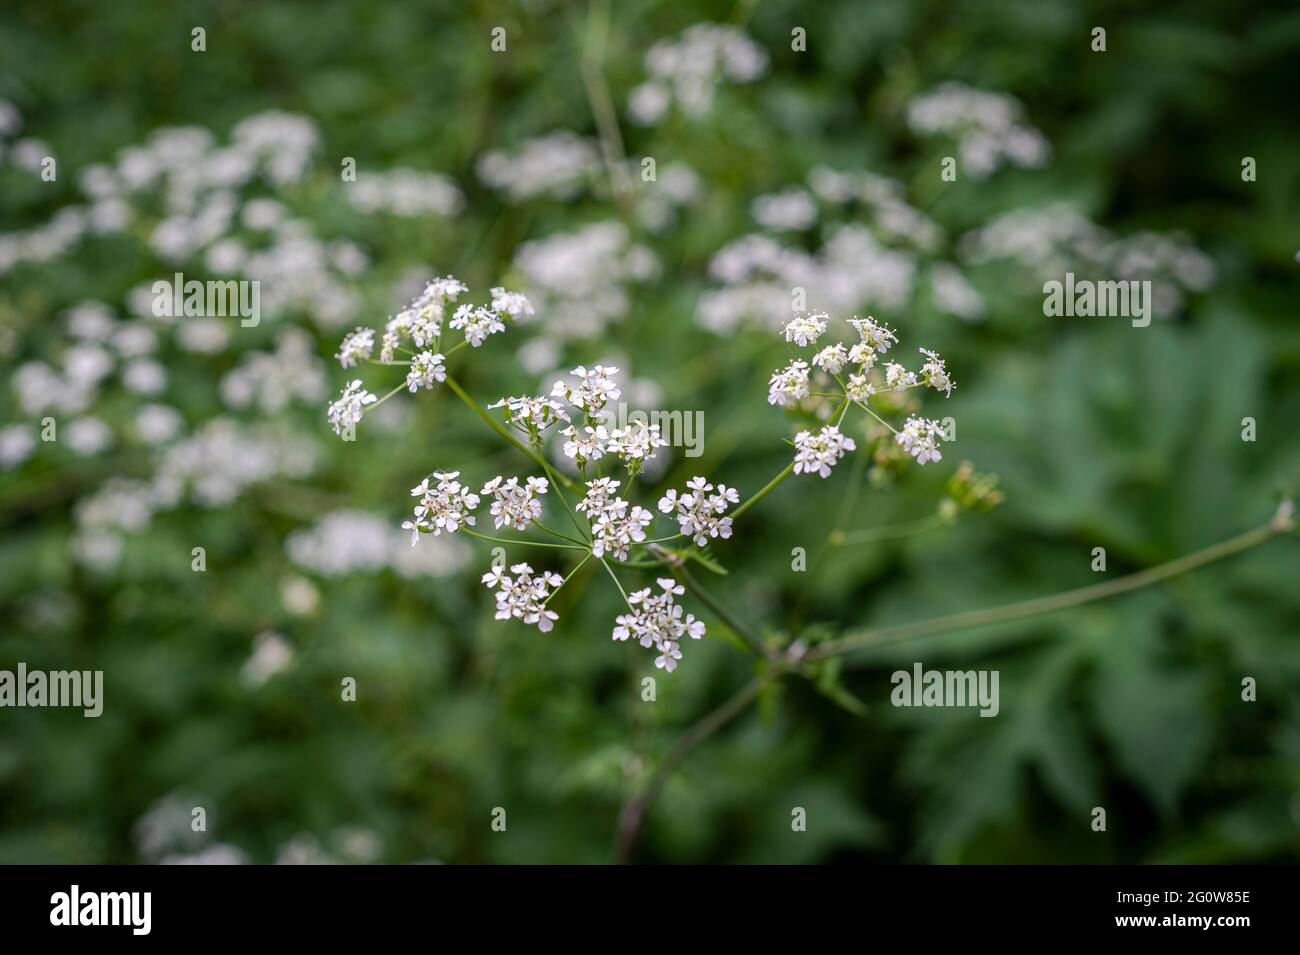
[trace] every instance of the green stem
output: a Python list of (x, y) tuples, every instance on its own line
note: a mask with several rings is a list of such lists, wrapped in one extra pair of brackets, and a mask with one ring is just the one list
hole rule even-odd
[(404, 382), (394, 388), (374, 402), (363, 409), (363, 414), (371, 412), (376, 409), (398, 392), (407, 388)]
[(829, 541), (831, 547), (842, 547), (913, 536), (953, 523), (952, 519), (939, 512), (919, 519), (850, 532), (833, 532)]
[(684, 565), (684, 564), (673, 566), (672, 571), (687, 588), (699, 598), (720, 621), (739, 636), (755, 654), (765, 658), (770, 656), (761, 638), (734, 616), (731, 612), (704, 589)]
[(557, 588), (549, 594), (541, 604), (544, 608), (557, 593), (568, 583), (593, 555), (589, 550), (584, 557), (565, 577)]
[(1027, 618), (1092, 602), (1144, 587), (1188, 572), (1256, 547), (1287, 528), (1275, 521), (1172, 561), (1113, 580), (1052, 595), (981, 610), (964, 612), (923, 621), (866, 631), (822, 644), (808, 654), (807, 659), (814, 660), (843, 654), (874, 645)]
[(775, 488), (793, 472), (794, 463), (790, 462), (785, 468), (754, 496), (743, 503), (731, 514), (733, 520), (738, 519), (741, 515)]
[[(495, 431), (508, 442), (545, 470), (547, 470), (546, 462), (526, 446), (519, 441), (497, 422), (465, 392), (452, 376), (448, 375), (446, 379), (446, 384), (462, 401)], [(559, 481), (569, 488), (574, 489), (573, 483), (564, 475), (558, 475)]]
[(569, 541), (585, 549), (590, 549), (590, 543), (579, 540), (554, 530), (534, 519), (532, 523), (541, 530), (563, 540)]
[(623, 598), (625, 603), (632, 612), (635, 613), (635, 608), (633, 608), (629, 601), (625, 590), (607, 561), (603, 556), (600, 560), (618, 589)]
[(559, 544), (548, 542), (531, 541), (526, 539), (507, 539), (482, 534), (462, 526), (461, 531), (469, 535), (482, 540), (505, 544), (536, 547), (585, 550), (589, 549), (585, 545), (575, 544)]

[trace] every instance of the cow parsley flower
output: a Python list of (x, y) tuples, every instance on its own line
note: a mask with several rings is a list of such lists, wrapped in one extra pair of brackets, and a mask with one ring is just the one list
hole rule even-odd
[(837, 426), (829, 425), (816, 434), (809, 431), (801, 431), (794, 437), (796, 452), (793, 469), (795, 474), (806, 473), (817, 473), (824, 479), (829, 477), (832, 467), (844, 456), (845, 452), (855, 450), (856, 445), (853, 439), (842, 435)]
[(362, 418), (365, 406), (373, 403), (377, 400), (377, 396), (363, 388), (361, 380), (357, 379), (349, 383), (342, 391), (339, 399), (330, 404), (327, 413), (328, 419), (336, 434), (342, 434), (344, 430), (353, 428)]
[(619, 560), (627, 560), (633, 543), (640, 543), (646, 539), (645, 528), (653, 521), (653, 514), (647, 509), (633, 505), (629, 507), (628, 501), (615, 497), (603, 506), (591, 524), (593, 538), (592, 555), (599, 558), (607, 553)]
[(942, 391), (949, 397), (954, 384), (946, 370), (945, 363), (938, 354), (922, 347), (919, 351), (927, 357), (927, 362), (921, 367), (919, 375), (921, 381), (938, 391)]
[(658, 448), (667, 446), (668, 442), (660, 437), (659, 425), (650, 425), (643, 421), (630, 422), (625, 428), (617, 429), (611, 433), (608, 450), (617, 456), (632, 470), (638, 470), (643, 462), (651, 460)]
[(339, 351), (335, 356), (343, 368), (355, 367), (360, 361), (370, 359), (374, 349), (374, 329), (359, 327), (353, 332), (348, 334), (340, 345)]
[(574, 460), (578, 467), (583, 468), (589, 463), (601, 459), (607, 452), (610, 435), (603, 425), (595, 428), (587, 427), (583, 429), (584, 434), (579, 434), (577, 427), (571, 425), (560, 432), (566, 439), (563, 445), (563, 451), (566, 456)]
[(860, 341), (849, 348), (848, 357), (849, 362), (860, 366), (862, 371), (868, 371), (875, 366), (877, 359), (877, 352), (873, 346), (865, 342)]
[(864, 404), (875, 392), (875, 386), (869, 382), (866, 374), (850, 374), (846, 384), (846, 392), (851, 400)]
[(534, 315), (534, 309), (526, 296), (520, 293), (510, 292), (501, 287), (495, 287), (490, 290), (492, 298), (491, 309), (499, 314), (506, 315), (513, 319)]
[(552, 396), (562, 398), (592, 417), (602, 410), (608, 401), (619, 399), (621, 392), (611, 377), (619, 372), (619, 368), (596, 365), (590, 370), (580, 365), (569, 372), (581, 382), (576, 388), (563, 381), (556, 381), (552, 390)]
[(684, 593), (684, 588), (671, 578), (658, 578), (657, 582), (661, 592), (655, 594), (649, 587), (628, 595), (629, 613), (617, 616), (611, 637), (617, 641), (636, 639), (643, 647), (656, 649), (659, 653), (655, 660), (655, 666), (672, 673), (681, 657), (680, 644), (681, 638), (701, 639), (706, 631), (705, 625), (674, 602), (674, 597)]
[(923, 465), (929, 461), (940, 461), (942, 456), (938, 448), (938, 442), (943, 436), (943, 430), (939, 422), (911, 415), (906, 422), (902, 430), (896, 435), (895, 440), (916, 459), (918, 464)]
[[(420, 499), (414, 509), (414, 519), (402, 523), (402, 529), (412, 531), (412, 547), (417, 543), (420, 533), (432, 533), (437, 537), (444, 531), (450, 535), (464, 525), (475, 526), (476, 519), (471, 512), (479, 506), (480, 498), (457, 480), (460, 471), (434, 472), (411, 490), (411, 495)], [(431, 476), (438, 483), (432, 488), (428, 485)]]
[(588, 490), (581, 501), (576, 505), (576, 509), (581, 512), (585, 512), (590, 520), (594, 520), (597, 516), (608, 508), (614, 501), (621, 500), (618, 496), (620, 488), (618, 482), (608, 477), (604, 477), (586, 482)]
[(551, 593), (563, 583), (563, 577), (547, 570), (537, 575), (527, 563), (520, 563), (510, 566), (511, 575), (506, 575), (494, 569), (483, 575), (481, 580), (489, 589), (500, 588), (496, 590), (497, 611), (494, 619), (503, 620), (517, 618), (528, 624), (535, 624), (542, 633), (551, 631), (559, 615), (547, 609), (545, 604)]
[(548, 492), (548, 481), (544, 478), (528, 477), (525, 485), (521, 486), (517, 477), (511, 477), (507, 482), (499, 475), (483, 486), (480, 493), (484, 495), (492, 494), (494, 500), (491, 506), (491, 513), (495, 520), (495, 528), (507, 526), (517, 530), (526, 530), (532, 520), (540, 519), (542, 512), (541, 503), (537, 497)]
[(504, 408), (506, 421), (520, 431), (528, 436), (531, 443), (538, 443), (541, 433), (562, 420), (566, 422), (570, 421), (569, 415), (561, 403), (550, 398), (542, 397), (519, 396), (521, 397), (506, 397), (488, 406), (489, 409)]
[(794, 360), (785, 368), (774, 372), (769, 382), (769, 404), (788, 406), (809, 395), (809, 365), (801, 360)]
[(828, 325), (825, 319), (829, 317), (825, 312), (808, 315), (800, 315), (792, 319), (783, 326), (784, 341), (796, 343), (799, 347), (804, 347), (815, 342), (825, 331)]
[(886, 386), (894, 390), (899, 391), (917, 384), (916, 374), (906, 370), (901, 364), (891, 362), (886, 364), (885, 369)]
[(820, 368), (829, 374), (836, 375), (841, 371), (848, 359), (848, 352), (844, 344), (836, 343), (820, 350), (812, 360), (812, 364)]
[(449, 324), (452, 329), (463, 329), (464, 338), (474, 348), (480, 347), (489, 335), (505, 331), (505, 326), (501, 321), (498, 313), (489, 308), (465, 304), (458, 307)]
[(858, 331), (862, 342), (881, 353), (886, 352), (897, 340), (896, 334), (882, 323), (877, 323), (873, 317), (869, 316), (865, 319), (854, 318), (847, 321)]
[(721, 516), (731, 504), (739, 503), (739, 495), (736, 489), (719, 483), (716, 494), (708, 493), (715, 489), (704, 477), (697, 476), (687, 483), (686, 491), (679, 496), (675, 489), (670, 489), (658, 503), (659, 510), (666, 514), (674, 514), (682, 533), (693, 538), (696, 544), (702, 547), (707, 545), (709, 538), (729, 538), (732, 533), (732, 518)]
[(406, 382), (409, 392), (414, 393), (421, 388), (431, 389), (435, 382), (443, 382), (446, 377), (446, 370), (443, 362), (445, 357), (440, 353), (436, 354), (429, 351), (425, 351), (416, 355), (412, 360), (407, 375)]

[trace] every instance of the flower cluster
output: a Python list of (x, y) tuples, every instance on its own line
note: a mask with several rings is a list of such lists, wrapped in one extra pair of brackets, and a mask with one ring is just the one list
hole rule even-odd
[(475, 526), (476, 520), (471, 512), (479, 505), (480, 498), (457, 480), (460, 471), (435, 472), (430, 476), (438, 483), (430, 489), (428, 476), (411, 491), (411, 495), (420, 499), (414, 509), (414, 520), (403, 522), (402, 529), (411, 531), (412, 547), (416, 544), (421, 533), (431, 533), (438, 537), (444, 531), (451, 534), (464, 525)]
[[(533, 314), (532, 306), (524, 295), (496, 287), (491, 289), (491, 306), (460, 304), (447, 324), (450, 329), (462, 331), (464, 341), (442, 351), (447, 308), (455, 303), (469, 288), (453, 276), (443, 276), (428, 282), (410, 304), (387, 322), (380, 340), (378, 363), (409, 365), (404, 387), (411, 393), (432, 388), (447, 378), (445, 362), (449, 354), (465, 345), (480, 347), (489, 335), (505, 331), (504, 317), (512, 320)], [(361, 419), (366, 407), (386, 400), (362, 388), (360, 379), (350, 383), (328, 410), (328, 419), (337, 434), (352, 430)], [(358, 327), (345, 336), (335, 357), (343, 368), (351, 368), (372, 359), (375, 349), (375, 329)], [(409, 361), (396, 358), (399, 352), (410, 356)]]
[(500, 475), (483, 485), (480, 494), (493, 496), (491, 513), (495, 520), (495, 528), (506, 526), (519, 530), (526, 530), (531, 522), (541, 517), (541, 503), (538, 497), (548, 492), (548, 482), (546, 478), (528, 477), (522, 486), (516, 476), (504, 481)]
[(598, 558), (608, 554), (619, 560), (627, 560), (632, 544), (646, 541), (645, 528), (653, 521), (653, 514), (647, 509), (629, 503), (621, 498), (614, 498), (606, 503), (591, 522), (593, 540), (592, 555)]
[(828, 425), (816, 433), (805, 430), (797, 433), (794, 440), (796, 451), (793, 468), (794, 473), (816, 473), (824, 479), (830, 476), (831, 469), (844, 455), (846, 451), (856, 450), (856, 445), (852, 438), (843, 435), (836, 425)]
[(540, 434), (561, 420), (568, 422), (570, 418), (563, 405), (552, 399), (540, 396), (536, 397), (522, 396), (518, 397), (506, 397), (488, 406), (489, 409), (504, 408), (507, 422), (529, 437), (530, 443), (535, 443), (540, 440)]
[(687, 490), (679, 496), (675, 489), (668, 491), (658, 503), (659, 509), (662, 513), (675, 515), (682, 534), (692, 538), (698, 546), (706, 546), (710, 538), (730, 538), (732, 531), (732, 518), (723, 516), (729, 505), (739, 503), (739, 495), (737, 490), (722, 484), (718, 485), (716, 494), (708, 493), (715, 489), (703, 476), (697, 476), (687, 483)]
[(499, 620), (519, 619), (528, 624), (535, 624), (542, 633), (551, 631), (559, 615), (545, 607), (548, 598), (564, 581), (560, 575), (547, 571), (535, 575), (533, 570), (526, 562), (510, 566), (512, 576), (503, 574), (495, 568), (484, 574), (480, 580), (490, 589), (499, 588), (496, 592), (497, 610), (495, 618)]
[(351, 382), (343, 389), (339, 398), (328, 407), (327, 417), (336, 434), (341, 434), (353, 428), (362, 418), (365, 406), (372, 404), (377, 401), (377, 396), (361, 387), (362, 383), (359, 378)]
[(576, 408), (580, 409), (590, 417), (601, 411), (609, 400), (616, 400), (621, 396), (621, 392), (611, 377), (619, 372), (619, 368), (596, 365), (590, 370), (580, 365), (569, 372), (580, 381), (576, 388), (563, 381), (555, 381), (552, 392), (552, 397), (563, 398)]
[(655, 659), (655, 666), (672, 673), (681, 657), (680, 642), (683, 635), (700, 640), (706, 631), (705, 625), (674, 602), (674, 596), (684, 594), (684, 588), (671, 578), (658, 578), (657, 582), (661, 592), (654, 594), (649, 587), (630, 594), (627, 599), (630, 613), (617, 616), (612, 638), (618, 642), (636, 638), (643, 647), (657, 649), (659, 654)]
[(426, 350), (414, 356), (407, 374), (406, 384), (409, 391), (413, 394), (422, 388), (431, 389), (435, 382), (443, 382), (446, 377), (446, 370), (444, 364), (444, 356), (440, 353), (436, 354)]
[[(837, 341), (821, 348), (812, 358), (812, 367), (801, 359), (793, 359), (787, 366), (774, 372), (769, 382), (768, 404), (818, 411), (823, 422), (829, 417), (824, 400), (840, 400), (839, 418), (817, 430), (800, 430), (794, 438), (795, 456), (792, 469), (795, 474), (816, 474), (825, 479), (846, 452), (856, 450), (856, 442), (839, 428), (852, 403), (858, 405), (880, 420), (867, 406), (868, 400), (883, 391), (901, 392), (923, 385), (950, 396), (954, 383), (942, 358), (935, 352), (921, 347), (925, 362), (915, 373), (896, 361), (885, 361), (881, 370), (876, 368), (879, 357), (887, 354), (898, 341), (896, 332), (872, 317), (848, 319), (848, 324), (857, 332), (858, 340), (850, 345)], [(943, 432), (934, 422), (914, 417), (908, 420), (902, 432), (895, 431), (897, 443), (921, 464), (941, 459), (936, 445)], [(812, 315), (797, 315), (783, 326), (784, 339), (801, 347), (813, 346), (828, 327), (828, 314), (819, 313)], [(841, 388), (839, 394), (827, 394), (819, 382), (833, 380)], [(819, 377), (818, 390), (813, 390), (813, 374)], [(847, 382), (840, 376), (847, 371)]]
[(942, 456), (938, 448), (938, 442), (943, 436), (943, 429), (937, 421), (922, 418), (918, 416), (908, 417), (903, 429), (896, 436), (895, 440), (922, 465), (930, 461), (939, 461)]

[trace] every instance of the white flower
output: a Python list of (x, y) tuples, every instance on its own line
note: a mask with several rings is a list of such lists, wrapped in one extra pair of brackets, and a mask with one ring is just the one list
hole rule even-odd
[(503, 398), (487, 407), (491, 409), (504, 408), (506, 421), (535, 441), (540, 433), (560, 421), (570, 421), (568, 413), (558, 401), (544, 397), (519, 396)]
[(377, 396), (361, 387), (363, 383), (359, 379), (351, 382), (343, 389), (339, 399), (329, 405), (327, 416), (336, 434), (342, 434), (344, 430), (353, 428), (361, 420), (365, 406), (373, 403), (377, 400)]
[(481, 306), (473, 306), (466, 304), (458, 307), (450, 323), (452, 329), (462, 329), (466, 340), (473, 347), (480, 347), (485, 339), (492, 334), (505, 331), (505, 327), (497, 313), (491, 309)]
[(922, 348), (918, 350), (929, 359), (920, 369), (920, 380), (938, 391), (942, 391), (949, 397), (954, 384), (946, 370), (945, 363), (935, 352)]
[(821, 350), (813, 357), (812, 364), (832, 375), (837, 375), (842, 369), (846, 362), (848, 353), (843, 343), (836, 343)]
[(497, 609), (495, 618), (501, 620), (517, 618), (528, 624), (536, 624), (540, 632), (546, 633), (552, 630), (558, 615), (544, 606), (551, 593), (563, 583), (563, 577), (547, 570), (536, 576), (529, 564), (521, 563), (510, 566), (512, 576), (493, 570), (483, 575), (481, 581), (489, 588), (499, 588), (496, 593)]
[(645, 528), (653, 521), (653, 513), (639, 506), (629, 506), (628, 502), (620, 498), (614, 498), (603, 505), (597, 516), (592, 522), (593, 545), (592, 555), (600, 559), (607, 552), (619, 560), (627, 560), (632, 544), (644, 541), (646, 537)]
[(677, 661), (683, 657), (678, 643), (671, 641), (663, 641), (658, 646), (661, 652), (660, 656), (656, 657), (654, 662), (656, 667), (663, 669), (670, 673), (676, 669)]
[(446, 377), (446, 370), (443, 363), (444, 357), (441, 353), (435, 354), (429, 351), (425, 351), (416, 355), (412, 360), (407, 374), (406, 383), (409, 391), (414, 393), (421, 388), (431, 389), (435, 382), (443, 382)]
[(886, 352), (897, 340), (895, 333), (882, 323), (878, 323), (869, 315), (866, 319), (850, 318), (849, 323), (858, 331), (862, 342), (881, 353)]
[(492, 298), (491, 308), (498, 313), (507, 315), (513, 319), (518, 319), (523, 316), (531, 316), (535, 313), (533, 307), (525, 295), (519, 293), (509, 292), (500, 286), (490, 289)]
[(613, 478), (605, 477), (586, 482), (588, 490), (585, 496), (575, 507), (578, 511), (587, 513), (589, 519), (593, 520), (613, 502), (618, 500), (619, 484)]
[(374, 329), (359, 327), (353, 332), (348, 334), (343, 340), (335, 357), (340, 363), (343, 368), (355, 367), (359, 362), (370, 358), (374, 348)]
[(585, 435), (579, 435), (577, 427), (571, 425), (560, 432), (566, 439), (563, 445), (563, 451), (566, 456), (575, 460), (579, 467), (584, 467), (588, 463), (599, 459), (605, 455), (608, 449), (609, 434), (604, 426), (598, 426), (594, 429), (590, 427), (583, 428)]
[(827, 328), (827, 313), (815, 313), (817, 314), (796, 316), (784, 325), (783, 331), (786, 342), (795, 342), (799, 347), (804, 347), (815, 342)]
[(865, 403), (875, 392), (875, 386), (869, 382), (865, 374), (851, 374), (848, 379), (846, 391), (850, 399), (856, 402)]
[(818, 473), (823, 479), (829, 477), (832, 467), (843, 457), (845, 452), (855, 450), (856, 446), (854, 440), (842, 435), (837, 426), (829, 425), (816, 434), (808, 431), (800, 432), (794, 437), (796, 452), (793, 470), (795, 474), (804, 473)]
[(617, 429), (611, 433), (608, 450), (618, 456), (629, 468), (651, 459), (658, 448), (667, 446), (667, 441), (661, 439), (659, 425), (649, 425), (643, 421), (629, 422), (627, 428)]
[(476, 519), (471, 512), (479, 505), (480, 498), (457, 480), (460, 471), (434, 472), (430, 476), (438, 483), (430, 489), (428, 476), (411, 491), (411, 495), (420, 499), (414, 509), (414, 520), (403, 522), (402, 529), (412, 531), (412, 547), (417, 543), (420, 532), (431, 532), (437, 537), (444, 531), (451, 534), (464, 525), (475, 526)]
[(915, 416), (908, 418), (903, 428), (896, 436), (895, 440), (916, 459), (918, 464), (923, 465), (929, 461), (941, 461), (941, 454), (938, 448), (938, 440), (943, 437), (943, 430), (939, 422)]
[(769, 382), (769, 403), (788, 407), (809, 394), (809, 365), (801, 360), (794, 360), (786, 368), (774, 372)]
[(552, 391), (552, 397), (561, 397), (590, 416), (594, 416), (611, 400), (616, 400), (621, 396), (621, 392), (611, 377), (619, 372), (619, 368), (596, 365), (590, 371), (580, 365), (569, 373), (578, 378), (581, 383), (575, 388), (571, 388), (565, 381), (555, 381)]
[(629, 613), (617, 616), (611, 637), (618, 642), (634, 638), (644, 647), (659, 650), (655, 665), (672, 673), (681, 657), (680, 640), (684, 637), (700, 640), (706, 632), (706, 626), (691, 614), (685, 614), (682, 607), (674, 603), (674, 596), (683, 594), (685, 589), (670, 578), (658, 578), (660, 593), (653, 593), (649, 587), (628, 595)]
[(541, 504), (537, 497), (548, 492), (548, 481), (544, 478), (528, 477), (525, 485), (520, 486), (518, 477), (512, 477), (506, 482), (499, 476), (484, 485), (480, 493), (484, 495), (491, 494), (493, 498), (491, 513), (495, 520), (495, 528), (507, 526), (517, 530), (526, 530), (530, 522), (541, 517), (542, 511)]
[(877, 352), (873, 346), (865, 342), (860, 341), (851, 347), (848, 354), (849, 362), (861, 366), (862, 371), (868, 371), (875, 365), (877, 358)]
[(897, 391), (900, 391), (917, 384), (916, 375), (906, 370), (901, 364), (890, 362), (885, 365), (886, 379), (886, 386)]
[(732, 533), (732, 518), (720, 516), (727, 510), (728, 506), (740, 502), (737, 490), (719, 483), (716, 494), (709, 494), (715, 488), (702, 477), (698, 476), (688, 482), (686, 491), (679, 497), (676, 490), (669, 490), (658, 503), (659, 510), (666, 514), (674, 513), (682, 533), (693, 538), (700, 547), (707, 545), (709, 538), (729, 538)]

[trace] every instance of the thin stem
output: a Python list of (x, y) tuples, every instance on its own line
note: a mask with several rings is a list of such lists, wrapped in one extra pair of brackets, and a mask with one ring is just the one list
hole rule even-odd
[(1183, 574), (1257, 546), (1286, 529), (1275, 521), (1227, 540), (1160, 565), (1113, 580), (1052, 595), (981, 610), (964, 612), (923, 621), (866, 631), (822, 644), (806, 655), (809, 661), (843, 654), (874, 645), (1026, 618), (1103, 599), (1153, 584)]
[(569, 536), (556, 531), (534, 519), (532, 523), (541, 530), (563, 540), (569, 541), (585, 549), (590, 549), (590, 543)]
[(833, 532), (828, 543), (832, 547), (843, 547), (914, 536), (952, 523), (953, 519), (941, 513), (937, 513), (919, 519), (849, 532)]
[(747, 626), (736, 618), (730, 611), (705, 590), (683, 564), (673, 566), (672, 571), (709, 609), (717, 617), (743, 640), (752, 652), (763, 658), (770, 656), (761, 638)]
[(583, 528), (569, 504), (555, 474), (549, 464), (541, 453), (540, 444), (538, 450), (538, 455), (545, 471), (555, 487), (556, 495), (580, 536), (589, 534), (589, 530)]
[[(1259, 546), (1276, 535), (1294, 530), (1295, 521), (1285, 504), (1270, 523), (1173, 561), (1111, 581), (1047, 597), (985, 610), (951, 615), (933, 620), (867, 632), (821, 645), (803, 658), (810, 662), (886, 641), (897, 641), (931, 634), (1026, 617), (1102, 599), (1168, 579)], [(770, 681), (782, 679), (791, 664), (783, 661), (758, 677), (686, 731), (661, 762), (642, 791), (626, 803), (620, 813), (616, 837), (615, 860), (626, 862), (634, 845), (646, 813), (663, 788), (671, 772), (683, 761), (690, 751), (745, 710)]]
[(745, 710), (771, 680), (780, 678), (781, 670), (774, 670), (765, 675), (755, 678), (720, 706), (698, 722), (680, 737), (661, 761), (641, 792), (626, 802), (619, 815), (616, 838), (615, 861), (620, 864), (627, 862), (638, 835), (646, 812), (658, 797), (672, 772), (694, 748), (723, 727)]
[(363, 360), (370, 364), (382, 366), (390, 366), (401, 365), (408, 366), (412, 363), (407, 360), (395, 360), (385, 361), (367, 358)]
[(861, 408), (896, 435), (898, 434), (897, 429), (891, 424), (871, 409), (864, 403), (864, 402), (857, 401), (853, 402)]
[(614, 582), (629, 609), (635, 613), (635, 610), (630, 603), (625, 590), (607, 561), (603, 556), (600, 560)]
[(558, 587), (548, 595), (542, 603), (544, 608), (550, 601), (586, 563), (593, 555), (589, 550), (584, 557), (564, 578)]
[(589, 549), (584, 545), (575, 544), (561, 544), (546, 542), (533, 541), (525, 539), (514, 539), (500, 538), (479, 533), (463, 526), (460, 531), (479, 539), (497, 543), (536, 547), (583, 550)]
[[(592, 3), (589, 9), (587, 32), (587, 44), (582, 57), (581, 71), (588, 100), (595, 120), (605, 166), (610, 182), (611, 192), (621, 216), (630, 227), (632, 219), (632, 209), (623, 178), (625, 174), (623, 146), (614, 104), (603, 74), (601, 61), (604, 57), (609, 25), (609, 10), (605, 3)], [(598, 6), (601, 14), (598, 22), (596, 14)]]
[(790, 462), (785, 468), (754, 496), (743, 503), (731, 514), (733, 520), (738, 519), (741, 515), (775, 488), (793, 472), (794, 463)]
[[(464, 403), (502, 437), (537, 464), (547, 470), (546, 462), (513, 436), (468, 395), (452, 376), (448, 375), (445, 382), (459, 398)], [(565, 475), (558, 475), (558, 480), (570, 489), (575, 488), (573, 484)]]
[(363, 409), (364, 413), (369, 413), (376, 409), (398, 392), (406, 388), (405, 381), (385, 394), (377, 400)]

